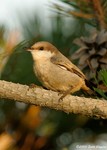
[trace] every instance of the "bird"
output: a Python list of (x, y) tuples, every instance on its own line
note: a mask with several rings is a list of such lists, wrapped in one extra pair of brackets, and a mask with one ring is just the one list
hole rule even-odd
[(61, 98), (59, 99), (63, 99), (66, 95), (75, 93), (81, 89), (87, 92), (87, 93), (91, 93), (92, 91), (86, 84), (87, 79), (83, 72), (75, 65), (65, 56), (52, 44), (46, 41), (45, 41), (36, 42), (36, 43), (26, 50), (30, 51), (33, 58), (33, 66), (34, 72), (38, 79), (46, 89), (52, 90), (58, 92), (62, 94)]

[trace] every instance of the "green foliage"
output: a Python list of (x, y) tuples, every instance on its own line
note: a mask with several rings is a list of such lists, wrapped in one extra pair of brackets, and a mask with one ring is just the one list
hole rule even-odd
[(99, 73), (99, 77), (106, 87), (107, 85), (107, 70), (103, 69), (104, 70), (100, 70)]
[(93, 89), (103, 98), (107, 100), (107, 96), (105, 94), (101, 89), (95, 88)]
[[(100, 70), (98, 74), (99, 78), (99, 82), (98, 80), (97, 83), (98, 85), (100, 81), (104, 86), (103, 87), (103, 88), (99, 89), (101, 88), (94, 88), (94, 89), (99, 95), (105, 99), (107, 99), (107, 70), (103, 69), (104, 70)], [(102, 89), (105, 89), (106, 89), (106, 93), (105, 90)], [(104, 88), (104, 87), (105, 87), (106, 88)]]
[[(32, 63), (30, 59), (31, 59), (30, 53), (29, 55), (27, 51), (24, 47), (24, 43), (23, 45), (22, 43), (16, 47), (13, 54), (11, 56), (6, 66), (5, 67), (4, 72), (3, 70), (2, 77), (0, 77), (4, 80), (12, 81), (13, 82), (17, 82), (25, 84), (25, 83), (28, 84), (32, 81), (29, 81), (32, 79), (34, 81), (32, 78), (33, 72)], [(30, 74), (32, 75), (29, 75)]]
[[(58, 11), (63, 14), (65, 13), (66, 15), (71, 16), (80, 20), (80, 21), (83, 20), (84, 22), (84, 24), (88, 24), (92, 26), (98, 28), (96, 29), (100, 29), (104, 28), (107, 29), (107, 4), (106, 0), (91, 0), (93, 1), (87, 0), (71, 0), (73, 1), (65, 0), (58, 0), (64, 4), (64, 5), (59, 4), (61, 3), (53, 2), (53, 7)], [(65, 5), (68, 4), (67, 6)], [(70, 7), (67, 7), (68, 6)]]

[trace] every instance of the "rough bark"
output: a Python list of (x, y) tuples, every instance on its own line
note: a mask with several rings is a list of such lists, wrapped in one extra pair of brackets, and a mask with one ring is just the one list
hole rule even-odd
[(67, 113), (71, 113), (84, 115), (89, 117), (93, 117), (106, 119), (107, 117), (107, 101), (105, 100), (96, 99), (90, 98), (81, 97), (68, 95), (61, 101), (59, 102), (60, 95), (56, 92), (50, 90), (46, 90), (37, 86), (38, 87), (32, 88), (26, 85), (23, 85), (5, 81), (0, 80), (0, 97), (4, 99), (4, 98), (10, 100), (19, 101), (24, 103), (35, 104), (33, 105), (43, 106), (54, 109), (63, 111)]

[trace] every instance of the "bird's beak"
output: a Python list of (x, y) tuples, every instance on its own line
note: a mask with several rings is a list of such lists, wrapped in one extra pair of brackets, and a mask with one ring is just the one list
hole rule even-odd
[(27, 48), (27, 51), (31, 51), (30, 47), (28, 50)]

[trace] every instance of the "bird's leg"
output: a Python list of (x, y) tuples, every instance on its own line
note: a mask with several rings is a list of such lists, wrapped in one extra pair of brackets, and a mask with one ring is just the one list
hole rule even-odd
[(71, 88), (67, 90), (68, 91), (63, 92), (61, 97), (59, 98), (59, 102), (62, 101), (65, 96), (71, 93)]
[(71, 87), (66, 91), (61, 94), (63, 94), (59, 99), (59, 101), (62, 101), (65, 96), (71, 93), (73, 94), (75, 92), (80, 90), (81, 88), (81, 84), (76, 85), (75, 87)]
[(29, 88), (44, 88), (41, 86), (39, 86), (33, 83), (29, 85)]

